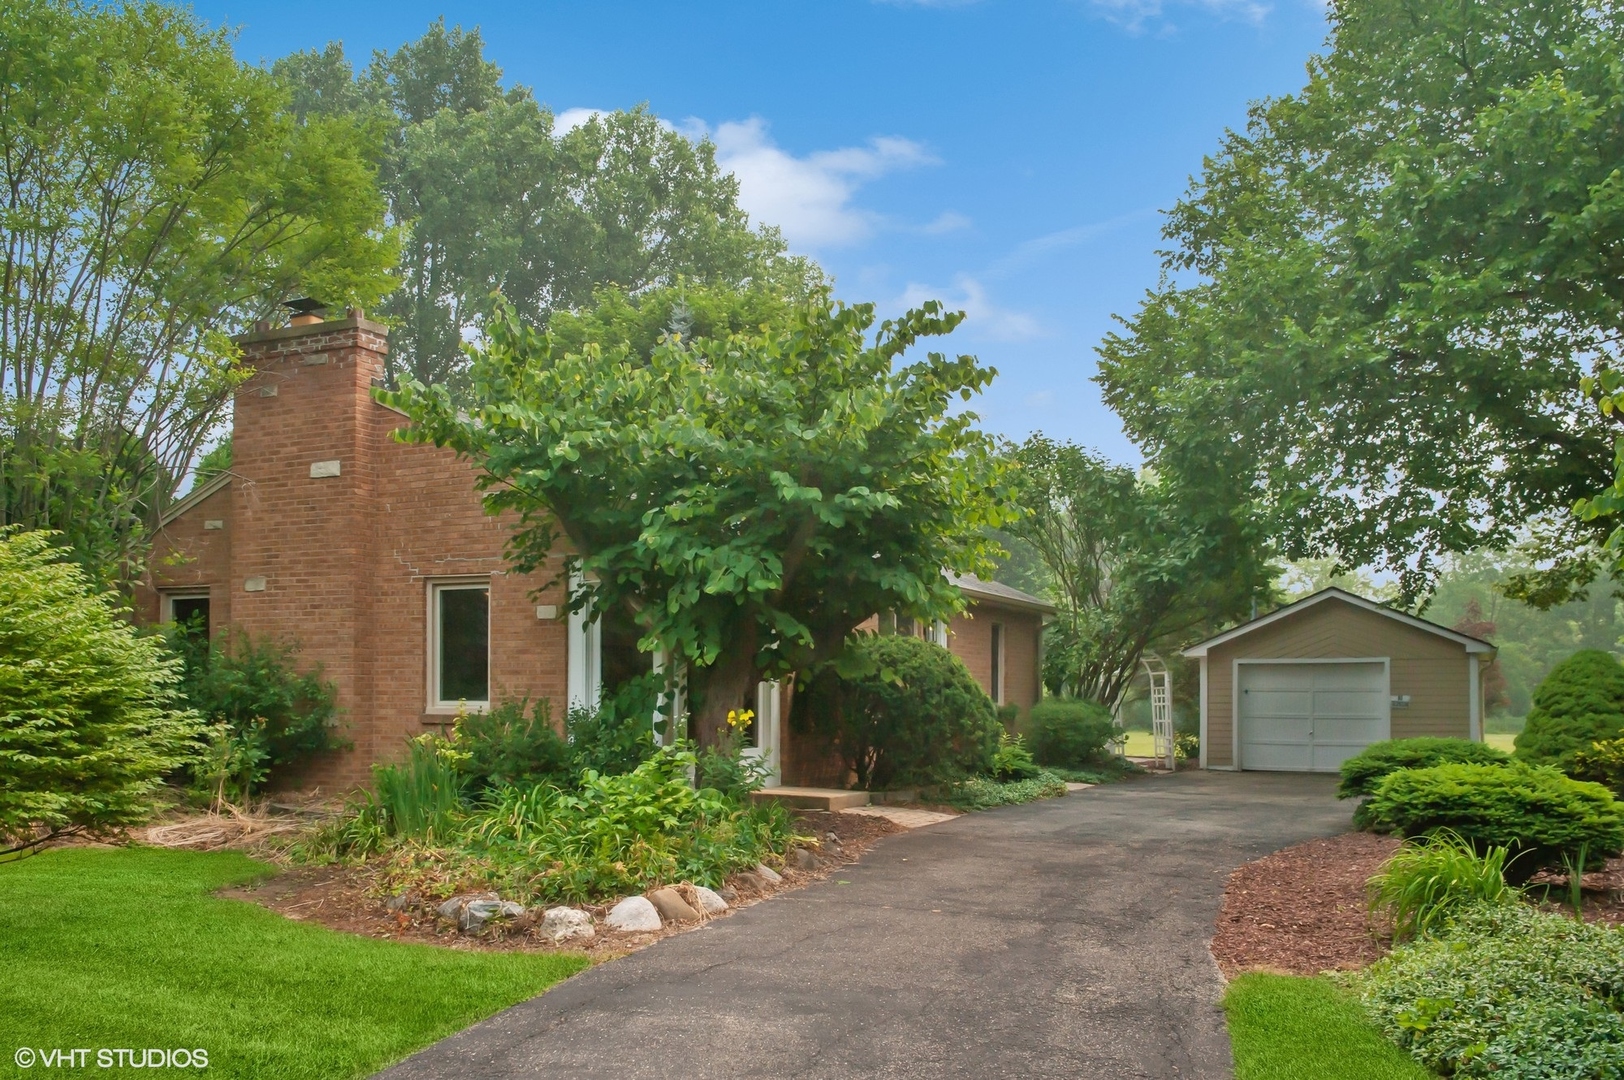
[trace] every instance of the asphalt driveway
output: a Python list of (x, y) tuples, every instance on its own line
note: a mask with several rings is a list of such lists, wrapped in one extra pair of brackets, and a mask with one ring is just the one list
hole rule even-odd
[(1350, 814), (1332, 795), (1334, 777), (1196, 772), (1107, 786), (1064, 798), (972, 815), (888, 839), (832, 880), (786, 894), (581, 975), (432, 1047), (381, 1075), (392, 1080), (478, 1080), (504, 1078), (967, 1077), (1117, 1078), (1229, 1076), (1231, 1054), (1219, 1009), (1220, 977), (1207, 949), (1226, 874), (1245, 861), (1307, 838), (1346, 831)]

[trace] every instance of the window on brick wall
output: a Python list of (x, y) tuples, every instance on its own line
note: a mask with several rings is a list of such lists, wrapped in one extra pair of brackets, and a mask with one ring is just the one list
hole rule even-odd
[(993, 701), (998, 704), (1002, 704), (1004, 699), (1004, 625), (1000, 623), (992, 623), (990, 636), (991, 644), (990, 683), (989, 692)]
[(471, 707), (488, 705), (489, 700), (489, 582), (461, 582), (435, 583), (431, 589), (431, 705), (438, 708), (453, 708), (463, 703)]
[(207, 640), (210, 632), (210, 600), (208, 593), (163, 593), (163, 621), (174, 623), (190, 637)]

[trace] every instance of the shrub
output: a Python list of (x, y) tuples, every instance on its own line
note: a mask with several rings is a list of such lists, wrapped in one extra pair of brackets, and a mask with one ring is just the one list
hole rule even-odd
[(1465, 907), (1440, 934), (1400, 948), (1351, 979), (1368, 1014), (1383, 1032), (1426, 1066), (1444, 1075), (1512, 1080), (1554, 1080), (1558, 1078), (1617, 1078), (1624, 1074), (1624, 1020), (1618, 1009), (1624, 998), (1624, 931), (1585, 924), (1516, 903)]
[(1453, 831), (1482, 852), (1493, 846), (1505, 847), (1513, 856), (1507, 872), (1521, 881), (1541, 867), (1561, 866), (1563, 854), (1573, 855), (1585, 844), (1595, 865), (1624, 847), (1624, 808), (1600, 785), (1572, 780), (1555, 769), (1512, 763), (1502, 765), (1457, 763), (1393, 772), (1379, 782), (1367, 805), (1374, 827), (1413, 837), (1445, 829)]
[(1599, 783), (1609, 788), (1618, 796), (1624, 796), (1624, 738), (1593, 743), (1575, 753), (1569, 773), (1576, 778)]
[(1518, 900), (1521, 892), (1506, 883), (1504, 873), (1509, 853), (1504, 846), (1492, 846), (1482, 853), (1456, 834), (1444, 830), (1405, 844), (1368, 883), (1371, 912), (1380, 913), (1390, 919), (1396, 941), (1431, 933), (1465, 905), (1484, 902), (1497, 903)]
[(971, 778), (950, 786), (942, 793), (941, 800), (944, 804), (966, 811), (986, 810), (1000, 806), (1019, 804), (1052, 797), (1063, 796), (1067, 793), (1066, 781), (1056, 774), (1040, 769), (1036, 776), (1025, 779), (1003, 782), (981, 777)]
[(957, 657), (928, 641), (901, 635), (860, 637), (851, 646), (858, 664), (870, 673), (843, 678), (839, 683), (838, 746), (862, 788), (873, 790), (951, 782), (989, 770), (1001, 730), (993, 704)]
[(1576, 753), (1592, 743), (1624, 736), (1624, 667), (1609, 653), (1598, 650), (1582, 650), (1555, 666), (1533, 694), (1533, 704), (1521, 733), (1515, 738), (1516, 758), (1534, 764), (1545, 764), (1568, 770)]
[(0, 848), (29, 848), (60, 832), (126, 826), (144, 821), (154, 808), (154, 794), (168, 774), (197, 756), (201, 724), (178, 695), (183, 665), (158, 638), (140, 635), (117, 611), (117, 597), (96, 587), (79, 567), (64, 561), (45, 532), (0, 531), (0, 778)]
[(1000, 735), (998, 748), (994, 754), (989, 772), (994, 779), (1003, 782), (1035, 779), (1042, 771), (1026, 747), (1022, 738), (1017, 735), (1012, 736), (1005, 732)]
[(1050, 698), (1040, 702), (1032, 708), (1030, 718), (1032, 750), (1035, 759), (1040, 765), (1074, 769), (1082, 769), (1100, 764), (1106, 755), (1106, 746), (1116, 733), (1109, 710), (1103, 705), (1083, 700)]
[(631, 772), (658, 751), (651, 719), (657, 707), (657, 694), (662, 683), (652, 675), (630, 680), (613, 694), (605, 697), (596, 709), (577, 707), (570, 710), (566, 721), (572, 771), (577, 774), (588, 770), (605, 775), (619, 775)]
[[(1371, 744), (1358, 754), (1344, 761), (1341, 766), (1341, 781), (1337, 791), (1337, 798), (1369, 797), (1382, 777), (1400, 769), (1424, 768), (1451, 762), (1502, 763), (1509, 760), (1509, 755), (1496, 748), (1466, 739), (1424, 737), (1381, 741)], [(1368, 813), (1362, 805), (1355, 813), (1355, 824), (1362, 828), (1368, 827)]]
[(192, 772), (197, 786), (216, 795), (238, 798), (253, 794), (280, 775), (297, 770), (315, 755), (348, 745), (336, 732), (336, 687), (321, 677), (320, 668), (302, 674), (295, 669), (295, 646), (266, 638), (256, 641), (244, 633), (224, 648), (197, 639), (179, 627), (170, 639), (186, 650), (187, 661), (182, 690), (186, 701), (213, 726), (213, 748)]
[(544, 698), (537, 701), (527, 717), (528, 700), (505, 701), (483, 714), (461, 714), (457, 719), (453, 734), (457, 749), (466, 755), (463, 771), (473, 789), (478, 792), (504, 785), (521, 785), (542, 782), (565, 782), (572, 772), (571, 748), (553, 727), (549, 700)]
[(1174, 742), (1175, 755), (1178, 760), (1199, 760), (1200, 754), (1200, 740), (1198, 734), (1181, 732), (1175, 735)]
[(668, 747), (621, 776), (587, 774), (578, 790), (568, 792), (546, 785), (524, 788), (503, 788), (468, 822), (460, 849), (472, 873), (483, 873), (489, 885), (517, 898), (579, 901), (641, 891), (658, 884), (685, 881), (716, 887), (730, 873), (781, 854), (794, 839), (791, 816), (778, 805), (745, 806), (713, 789), (692, 787), (687, 776), (698, 764), (692, 751)]
[(750, 793), (761, 788), (770, 774), (769, 767), (763, 758), (746, 754), (747, 737), (755, 714), (750, 710), (730, 710), (718, 745), (706, 748), (697, 758), (696, 784), (700, 787), (709, 787), (741, 801), (747, 800)]

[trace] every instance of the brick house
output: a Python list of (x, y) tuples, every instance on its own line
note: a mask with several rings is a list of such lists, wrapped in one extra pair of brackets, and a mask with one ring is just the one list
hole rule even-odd
[[(300, 314), (285, 328), (258, 327), (237, 341), (253, 374), (236, 392), (232, 468), (181, 498), (161, 520), (147, 581), (135, 593), (137, 615), (144, 623), (200, 617), (212, 635), (240, 632), (298, 643), (301, 662), (319, 665), (335, 685), (351, 749), (315, 766), (309, 780), (345, 788), (366, 781), (370, 764), (399, 756), (407, 739), (448, 721), (459, 709), (517, 697), (548, 700), (558, 721), (572, 705), (596, 704), (600, 684), (629, 662), (643, 663), (597, 621), (570, 614), (557, 566), (531, 576), (513, 573), (502, 554), (514, 520), (484, 513), (473, 466), (447, 450), (393, 440), (405, 417), (373, 399), (388, 346), (387, 329), (352, 310), (338, 320)], [(1027, 709), (1038, 699), (1042, 623), (1053, 608), (1019, 590), (966, 578), (957, 580), (971, 606), (950, 624), (918, 629), (958, 654), (994, 700)], [(758, 694), (758, 744), (782, 782), (808, 782), (827, 749), (796, 745), (781, 720), (788, 695), (765, 683)]]

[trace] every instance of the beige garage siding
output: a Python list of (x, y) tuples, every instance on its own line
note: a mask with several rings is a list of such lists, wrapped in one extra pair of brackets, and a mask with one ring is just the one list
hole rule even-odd
[(1469, 659), (1463, 645), (1333, 597), (1209, 650), (1206, 660), (1207, 729), (1205, 750), (1208, 767), (1233, 767), (1233, 692), (1234, 660), (1327, 658), (1391, 658), (1391, 695), (1410, 695), (1411, 704), (1391, 709), (1391, 737), (1440, 736), (1470, 737)]

